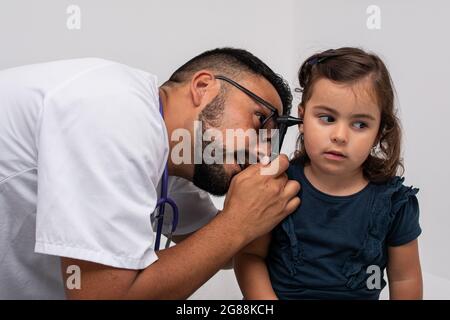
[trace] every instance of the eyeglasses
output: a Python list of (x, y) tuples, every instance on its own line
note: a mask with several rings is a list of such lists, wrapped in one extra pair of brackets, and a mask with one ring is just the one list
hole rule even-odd
[(232, 85), (246, 94), (251, 98), (261, 105), (270, 110), (270, 115), (265, 119), (261, 123), (260, 129), (278, 129), (279, 141), (278, 150), (272, 150), (273, 153), (279, 153), (281, 149), (288, 127), (299, 124), (303, 122), (300, 118), (293, 117), (287, 114), (279, 115), (277, 108), (251, 91), (241, 85), (233, 80), (221, 75), (215, 75), (216, 79), (222, 80)]

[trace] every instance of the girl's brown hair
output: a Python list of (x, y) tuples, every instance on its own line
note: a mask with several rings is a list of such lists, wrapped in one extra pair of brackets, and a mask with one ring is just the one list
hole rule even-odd
[[(324, 78), (339, 83), (353, 84), (368, 77), (372, 80), (373, 89), (381, 114), (381, 119), (376, 144), (363, 165), (363, 174), (369, 181), (381, 183), (396, 175), (398, 170), (403, 176), (404, 168), (400, 157), (401, 147), (401, 135), (400, 122), (396, 115), (394, 107), (394, 90), (390, 75), (385, 65), (377, 55), (369, 53), (357, 48), (345, 47), (337, 49), (331, 49), (314, 55), (307, 59), (301, 66), (298, 74), (300, 86), (299, 92), (303, 92), (300, 105), (304, 108), (311, 97), (314, 85), (318, 79)], [(307, 164), (310, 160), (306, 152), (301, 134), (297, 142), (298, 147), (295, 159)]]

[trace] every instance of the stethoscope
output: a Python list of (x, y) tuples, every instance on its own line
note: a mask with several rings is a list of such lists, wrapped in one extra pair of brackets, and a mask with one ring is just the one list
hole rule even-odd
[[(168, 197), (168, 167), (167, 162), (162, 176), (161, 189), (161, 193), (160, 198), (157, 203), (154, 211), (158, 214), (154, 217), (157, 222), (157, 228), (154, 251), (158, 251), (159, 249), (162, 232), (164, 215), (165, 211), (165, 205), (166, 203), (170, 205), (172, 209), (173, 213), (172, 225), (170, 233), (167, 237), (167, 241), (165, 247), (167, 249), (171, 242), (173, 233), (176, 229), (178, 222), (178, 208), (174, 200)], [(159, 111), (163, 119), (164, 117), (163, 110), (161, 101), (160, 99), (159, 106)]]

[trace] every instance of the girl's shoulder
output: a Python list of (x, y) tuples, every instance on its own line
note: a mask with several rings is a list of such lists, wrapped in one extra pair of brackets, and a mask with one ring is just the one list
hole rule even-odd
[[(374, 201), (373, 207), (375, 211), (389, 213), (392, 217), (401, 209), (405, 207), (412, 208), (417, 207), (417, 203), (418, 201), (416, 196), (419, 191), (419, 189), (412, 186), (404, 185), (405, 177), (395, 176), (381, 183), (370, 182), (370, 191), (374, 194), (372, 194)], [(293, 180), (302, 181), (305, 163), (300, 159), (295, 159), (290, 161), (290, 165), (286, 172), (289, 178)]]
[(367, 276), (365, 266), (372, 264), (379, 265), (383, 260), (387, 258), (385, 251), (383, 250), (384, 244), (388, 246), (400, 246), (410, 242), (417, 238), (422, 232), (419, 221), (419, 208), (416, 195), (419, 189), (404, 184), (404, 178), (396, 176), (383, 183), (378, 184), (370, 183), (374, 190), (373, 201), (370, 206), (369, 217), (370, 221), (366, 236), (362, 246), (358, 253), (352, 256), (344, 263), (343, 271), (349, 280), (347, 286), (355, 288), (366, 280)]
[(412, 186), (404, 185), (405, 177), (396, 176), (389, 179), (383, 183), (371, 183), (374, 187), (375, 196), (378, 201), (379, 205), (390, 208), (390, 212), (393, 216), (396, 213), (409, 202), (417, 202), (417, 198), (416, 196), (419, 191), (419, 189)]

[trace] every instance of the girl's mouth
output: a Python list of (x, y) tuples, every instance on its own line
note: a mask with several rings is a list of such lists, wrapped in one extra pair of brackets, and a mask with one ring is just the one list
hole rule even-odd
[(325, 158), (332, 160), (342, 160), (346, 158), (346, 156), (342, 153), (338, 151), (332, 150), (324, 153)]

